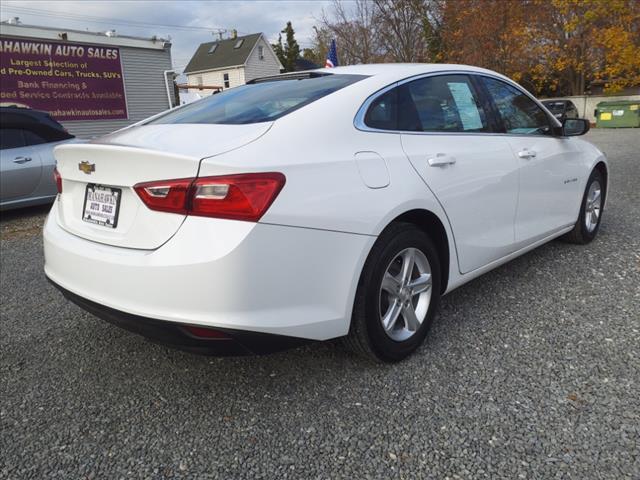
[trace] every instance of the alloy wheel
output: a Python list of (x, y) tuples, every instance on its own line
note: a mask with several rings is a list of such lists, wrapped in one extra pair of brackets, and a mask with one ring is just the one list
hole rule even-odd
[(379, 293), (379, 303), (380, 319), (383, 329), (389, 337), (396, 341), (402, 341), (406, 340), (415, 334), (426, 318), (431, 298), (432, 276), (429, 261), (423, 252), (416, 248), (407, 248), (398, 253), (392, 260), (385, 271)]
[(595, 230), (598, 224), (601, 212), (602, 196), (602, 191), (601, 186), (598, 180), (594, 180), (591, 184), (588, 191), (585, 202), (585, 217), (584, 215), (585, 226), (588, 232), (591, 233)]

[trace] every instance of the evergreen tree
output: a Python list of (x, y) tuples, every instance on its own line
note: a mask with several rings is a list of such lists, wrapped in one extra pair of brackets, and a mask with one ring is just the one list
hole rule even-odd
[[(283, 49), (283, 53), (282, 57), (279, 57), (281, 62), (284, 67), (285, 72), (295, 71), (296, 61), (300, 56), (300, 48), (295, 38), (295, 33), (290, 21), (288, 21), (285, 28), (281, 33), (285, 34), (286, 42)], [(281, 43), (281, 36), (280, 41)]]
[(281, 64), (285, 67), (286, 61), (283, 45), (282, 42), (282, 35), (280, 34), (278, 38), (278, 43), (274, 44), (271, 45), (273, 50)]

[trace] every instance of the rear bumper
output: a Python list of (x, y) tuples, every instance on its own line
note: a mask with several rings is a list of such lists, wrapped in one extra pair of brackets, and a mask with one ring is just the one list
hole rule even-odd
[(138, 250), (106, 245), (86, 240), (66, 231), (58, 223), (55, 205), (44, 226), (45, 273), (51, 281), (77, 297), (96, 305), (138, 318), (148, 319), (234, 331), (261, 333), (314, 340), (324, 340), (348, 334), (354, 295), (361, 268), (375, 237), (310, 229), (195, 217), (187, 217), (177, 233), (157, 250)]
[(66, 298), (90, 313), (114, 325), (145, 337), (154, 342), (193, 353), (209, 355), (224, 356), (257, 355), (272, 353), (307, 344), (309, 340), (293, 337), (224, 329), (217, 329), (226, 335), (226, 338), (198, 338), (187, 331), (184, 324), (143, 317), (116, 310), (86, 299), (63, 288), (54, 282), (50, 281)]

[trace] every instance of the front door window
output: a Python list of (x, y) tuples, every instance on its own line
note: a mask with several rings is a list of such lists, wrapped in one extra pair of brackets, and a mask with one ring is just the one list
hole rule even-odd
[(497, 109), (502, 121), (506, 133), (515, 134), (546, 135), (551, 135), (552, 132), (547, 114), (528, 96), (516, 88), (506, 83), (499, 80), (487, 77), (481, 77), (482, 80)]

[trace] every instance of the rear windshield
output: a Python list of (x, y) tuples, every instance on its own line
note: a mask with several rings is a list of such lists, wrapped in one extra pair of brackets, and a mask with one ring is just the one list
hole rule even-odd
[(542, 102), (545, 107), (550, 111), (555, 114), (558, 113), (563, 113), (565, 105), (565, 102), (557, 101), (555, 102)]
[(364, 78), (360, 75), (332, 74), (318, 77), (267, 81), (233, 88), (179, 108), (149, 122), (149, 124), (246, 124), (272, 121)]

